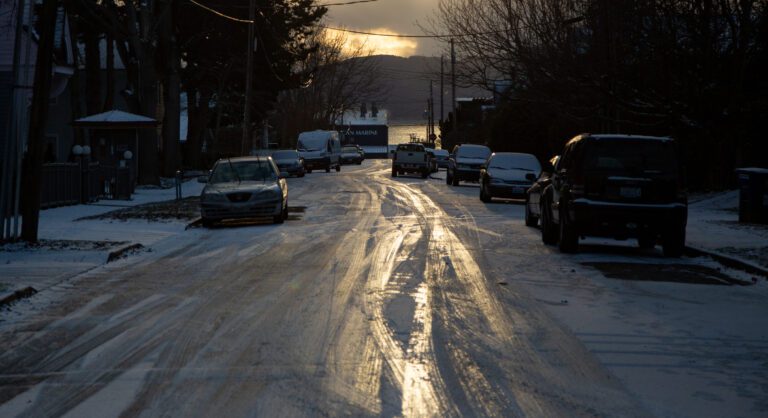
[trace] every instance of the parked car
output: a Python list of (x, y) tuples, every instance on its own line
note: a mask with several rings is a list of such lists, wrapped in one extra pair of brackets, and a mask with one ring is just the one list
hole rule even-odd
[(542, 171), (538, 178), (526, 192), (525, 223), (528, 226), (537, 226), (540, 216), (540, 208), (541, 194), (551, 182), (551, 176), (559, 156), (554, 156), (542, 167)]
[(363, 148), (360, 145), (356, 144), (348, 144), (348, 145), (356, 147), (361, 156), (362, 160), (366, 159), (365, 158), (365, 152)]
[(341, 157), (341, 147), (338, 132), (326, 130), (317, 130), (300, 133), (297, 142), (297, 149), (300, 155), (304, 160), (307, 173), (311, 173), (313, 169), (324, 169), (326, 173), (333, 169), (338, 172), (341, 166), (340, 155)]
[(660, 240), (665, 256), (680, 256), (684, 249), (687, 219), (687, 199), (680, 172), (675, 143), (671, 138), (627, 135), (601, 135), (583, 134), (573, 138), (566, 145), (541, 200), (541, 229), (543, 241), (548, 244), (558, 243), (561, 252), (575, 252), (578, 248), (579, 237), (588, 236), (612, 237), (618, 239), (636, 238), (640, 247), (651, 248)]
[(206, 184), (200, 196), (201, 216), (203, 225), (207, 227), (218, 221), (229, 219), (267, 217), (272, 217), (275, 223), (282, 223), (287, 218), (288, 196), (288, 189), (286, 180), (281, 176), (276, 165), (271, 157), (262, 157), (254, 156), (218, 160), (214, 165), (209, 175), (200, 177), (198, 181)]
[(435, 149), (434, 152), (436, 163), (438, 168), (446, 168), (448, 167), (449, 157), (449, 153), (447, 150), (441, 149)]
[(435, 154), (435, 150), (432, 148), (426, 147), (425, 149), (427, 152), (428, 157), (429, 161), (430, 173), (434, 173), (438, 171), (437, 162)]
[(428, 153), (423, 145), (419, 143), (406, 143), (402, 144), (398, 144), (393, 155), (392, 164), (392, 178), (407, 173), (416, 173), (420, 174), (422, 178), (428, 177), (430, 172), (430, 165)]
[(290, 175), (300, 177), (304, 177), (305, 173), (304, 159), (299, 154), (297, 150), (278, 150), (273, 152), (271, 156), (278, 168), (281, 174), (286, 173), (283, 175)]
[(360, 165), (363, 161), (363, 157), (360, 151), (356, 146), (352, 145), (344, 145), (341, 149), (341, 160), (342, 164), (356, 164)]
[(487, 161), (481, 166), (480, 177), (480, 200), (484, 202), (491, 202), (493, 198), (521, 199), (525, 197), (527, 190), (541, 173), (541, 166), (537, 158), (533, 154), (508, 152), (492, 153)]
[(480, 177), (480, 171), (481, 167), (486, 161), (491, 154), (491, 150), (487, 147), (482, 145), (468, 144), (461, 144), (454, 147), (453, 151), (449, 156), (446, 178), (446, 183), (454, 186), (458, 186), (460, 181), (466, 181), (477, 182)]

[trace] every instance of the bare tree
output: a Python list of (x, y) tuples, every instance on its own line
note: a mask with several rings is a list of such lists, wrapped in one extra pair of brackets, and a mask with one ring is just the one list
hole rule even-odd
[(451, 38), (456, 46), (460, 80), (488, 88), (498, 79), (510, 80), (512, 86), (495, 119), (486, 128), (498, 148), (515, 148), (521, 144), (508, 135), (509, 130), (528, 133), (524, 137), (548, 143), (548, 150), (556, 149), (569, 135), (584, 131), (621, 132), (675, 135), (685, 144), (695, 144), (696, 154), (691, 160), (708, 164), (702, 185), (721, 187), (731, 178), (732, 168), (749, 160), (765, 164), (766, 156), (758, 162), (756, 155), (765, 155), (763, 141), (759, 141), (759, 115), (766, 111), (766, 80), (755, 75), (768, 71), (765, 46), (768, 4), (766, 0), (650, 0), (641, 2), (629, 0), (442, 0), (434, 17), (426, 26), (430, 33), (444, 35), (446, 46)]
[(330, 33), (326, 31), (319, 31), (314, 40), (319, 46), (316, 52), (298, 66), (295, 71), (311, 74), (308, 82), (301, 88), (283, 92), (278, 98), (278, 111), (276, 118), (285, 146), (292, 145), (298, 133), (302, 131), (321, 128), (328, 129), (347, 111), (366, 101), (382, 101), (384, 96), (376, 59), (372, 55), (376, 52), (369, 49), (363, 44), (348, 50), (347, 43), (347, 36), (341, 32)]

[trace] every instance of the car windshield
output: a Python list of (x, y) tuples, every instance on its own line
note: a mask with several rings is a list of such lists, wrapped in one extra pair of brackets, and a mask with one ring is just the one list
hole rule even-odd
[(486, 147), (460, 147), (457, 152), (457, 157), (468, 158), (477, 158), (486, 159), (491, 153), (490, 149)]
[(489, 168), (509, 170), (520, 170), (534, 172), (540, 171), (540, 165), (534, 156), (530, 155), (513, 155), (497, 154), (490, 159), (489, 164)]
[(290, 159), (297, 159), (298, 155), (297, 151), (288, 150), (286, 151), (277, 151), (272, 154), (273, 159), (279, 159), (283, 160)]
[(322, 151), (326, 149), (327, 139), (315, 137), (316, 138), (308, 138), (300, 139), (297, 144), (297, 149), (300, 151)]
[(216, 165), (211, 176), (210, 183), (244, 182), (247, 181), (265, 181), (276, 180), (277, 176), (269, 160), (235, 161), (223, 160)]
[(584, 169), (594, 171), (605, 171), (620, 174), (627, 174), (631, 175), (644, 174), (676, 173), (675, 153), (671, 141), (629, 141), (607, 140), (590, 143), (584, 162)]

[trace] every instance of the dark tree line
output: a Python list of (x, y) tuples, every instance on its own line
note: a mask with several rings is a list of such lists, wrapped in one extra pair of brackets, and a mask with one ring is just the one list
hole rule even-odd
[[(26, 186), (22, 195), (23, 239), (36, 242), (41, 188), (43, 128), (46, 122), (52, 63), (54, 58), (53, 40), (57, 16), (67, 16), (71, 43), (74, 47), (74, 73), (70, 83), (72, 119), (112, 109), (115, 104), (115, 91), (121, 92), (130, 112), (155, 118), (160, 122), (161, 130), (141, 129), (138, 181), (143, 184), (157, 183), (160, 176), (170, 176), (182, 166), (200, 167), (202, 163), (200, 156), (203, 134), (212, 126), (241, 124), (243, 119), (245, 67), (248, 36), (247, 23), (241, 22), (247, 15), (249, 0), (233, 0), (215, 6), (218, 11), (214, 12), (184, 0), (46, 0), (37, 8), (36, 31), (39, 35), (34, 92), (28, 149), (22, 177)], [(311, 0), (254, 0), (257, 12), (255, 22), (258, 48), (254, 54), (254, 94), (250, 106), (254, 121), (261, 121), (274, 106), (278, 91), (302, 86), (311, 75), (308, 71), (297, 71), (297, 66), (317, 49), (315, 33), (319, 21), (328, 10)], [(184, 161), (180, 147), (180, 99), (182, 90), (187, 93), (190, 120), (189, 141)], [(117, 56), (125, 66), (126, 79), (118, 82), (115, 66)], [(86, 140), (81, 132), (76, 132), (76, 142), (85, 145)]]
[(581, 132), (625, 133), (675, 136), (681, 143), (691, 188), (723, 188), (734, 184), (733, 168), (744, 166), (768, 166), (768, 146), (761, 120), (768, 112), (768, 0), (485, 0), (442, 0), (431, 26), (434, 33), (452, 33), (460, 65), (460, 80), (493, 89), (494, 80), (509, 80), (512, 87), (505, 91), (495, 110), (480, 127), (471, 132), (453, 133), (459, 140), (489, 142), (494, 149), (535, 152), (542, 160), (559, 152), (564, 141)]
[[(126, 67), (127, 81), (118, 87), (131, 112), (159, 118), (162, 127), (159, 140), (156, 132), (144, 130), (142, 143), (158, 143), (157, 147), (143, 147), (140, 156), (140, 183), (155, 183), (159, 176), (169, 176), (182, 166), (197, 167), (203, 164), (200, 153), (204, 136), (222, 126), (241, 125), (243, 111), (248, 24), (222, 16), (183, 0), (132, 0), (128, 1), (62, 0), (68, 13), (74, 41), (80, 43), (85, 51), (82, 74), (76, 74), (75, 83), (83, 83), (86, 98), (73, 98), (73, 118), (113, 108), (115, 85), (114, 56), (118, 56)], [(254, 123), (259, 122), (274, 106), (278, 91), (301, 85), (310, 74), (295, 71), (295, 65), (317, 48), (314, 42), (315, 26), (328, 9), (316, 6), (314, 0), (256, 0), (256, 50), (254, 54), (254, 95), (250, 105)], [(214, 5), (217, 12), (241, 20), (247, 19), (249, 0), (235, 0)], [(183, 159), (179, 145), (180, 94), (186, 92), (190, 124)], [(103, 71), (100, 63), (105, 57), (107, 68)], [(214, 141), (217, 137), (214, 132), (208, 136)], [(106, 41), (106, 51), (98, 45)]]

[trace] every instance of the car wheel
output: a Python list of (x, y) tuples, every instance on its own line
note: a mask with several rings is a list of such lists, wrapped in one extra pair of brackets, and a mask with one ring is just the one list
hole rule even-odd
[(560, 251), (564, 253), (575, 253), (578, 249), (578, 236), (573, 226), (567, 217), (566, 210), (561, 210), (560, 214), (559, 233), (559, 238), (558, 242)]
[(276, 224), (280, 224), (284, 223), (285, 219), (284, 215), (287, 214), (287, 206), (281, 209), (280, 214), (274, 216), (272, 221)]
[(489, 203), (492, 201), (492, 197), (487, 193), (486, 186), (482, 183), (481, 182), (480, 191), (480, 200), (485, 203)]
[(541, 231), (542, 239), (543, 243), (549, 245), (553, 245), (557, 243), (558, 232), (551, 220), (551, 215), (549, 209), (549, 205), (543, 200), (540, 207), (541, 219)]
[(341, 168), (341, 165), (340, 164), (336, 166), (335, 169), (336, 172), (340, 172)]
[(525, 224), (526, 226), (533, 227), (537, 226), (538, 222), (539, 219), (531, 213), (530, 208), (530, 203), (528, 198), (526, 195), (525, 208)]
[(203, 227), (207, 228), (211, 228), (214, 224), (214, 221), (210, 219), (202, 218), (201, 222)]
[(327, 166), (325, 169), (326, 174), (327, 173), (330, 173), (330, 166)]
[(673, 227), (662, 234), (662, 246), (664, 257), (679, 257), (683, 254), (685, 246), (685, 227)]
[(312, 169), (308, 169), (307, 168), (306, 173), (310, 174), (308, 173), (312, 173)]
[(426, 171), (422, 173), (421, 176), (422, 179), (426, 179), (429, 175), (429, 172)]
[(393, 177), (397, 177), (398, 174), (396, 169), (394, 168), (392, 168), (391, 176)]

